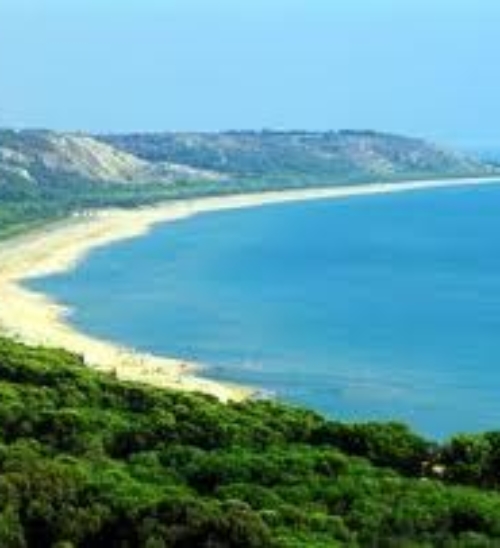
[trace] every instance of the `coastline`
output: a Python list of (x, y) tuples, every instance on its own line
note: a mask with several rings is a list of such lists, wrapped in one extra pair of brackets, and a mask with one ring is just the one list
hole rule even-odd
[(75, 214), (67, 220), (55, 223), (35, 232), (0, 242), (0, 333), (30, 344), (64, 348), (82, 355), (87, 365), (115, 374), (119, 379), (146, 383), (161, 387), (204, 392), (215, 396), (222, 401), (235, 400), (240, 401), (252, 396), (256, 391), (251, 388), (218, 382), (203, 378), (203, 365), (172, 358), (137, 352), (133, 349), (89, 336), (73, 328), (68, 320), (70, 311), (45, 295), (29, 290), (22, 285), (23, 280), (64, 272), (73, 268), (92, 250), (118, 241), (143, 236), (156, 224), (177, 221), (201, 213), (262, 206), (281, 203), (325, 199), (337, 199), (358, 196), (464, 186), (500, 184), (500, 178), (448, 179), (391, 183), (374, 183), (362, 185), (275, 191), (171, 201), (167, 203), (130, 210), (110, 209)]

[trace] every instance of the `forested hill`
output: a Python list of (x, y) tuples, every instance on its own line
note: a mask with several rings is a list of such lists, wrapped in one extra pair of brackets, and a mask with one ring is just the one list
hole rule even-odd
[(7, 548), (322, 548), (342, 547), (407, 548), (483, 548), (500, 546), (500, 432), (471, 436), (459, 436), (441, 446), (427, 441), (398, 424), (342, 424), (309, 412), (270, 402), (252, 402), (224, 405), (209, 397), (124, 384), (86, 368), (79, 358), (63, 351), (35, 349), (0, 338), (0, 547)]
[(114, 135), (99, 137), (105, 142), (149, 161), (170, 161), (241, 177), (296, 178), (300, 181), (314, 179), (318, 182), (328, 180), (332, 183), (343, 181), (395, 180), (407, 177), (421, 178), (439, 176), (445, 177), (453, 176), (482, 175), (490, 173), (493, 169), (485, 163), (478, 160), (435, 145), (423, 140), (369, 131), (309, 132), (243, 131), (239, 132), (205, 133), (173, 133)]

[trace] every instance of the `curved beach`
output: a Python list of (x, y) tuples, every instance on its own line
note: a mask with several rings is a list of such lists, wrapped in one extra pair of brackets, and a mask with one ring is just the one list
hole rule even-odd
[(177, 359), (141, 353), (114, 343), (89, 336), (76, 330), (69, 321), (70, 311), (48, 297), (25, 288), (20, 282), (28, 279), (66, 271), (76, 266), (90, 250), (121, 240), (138, 237), (148, 232), (154, 224), (177, 221), (199, 213), (260, 206), (269, 204), (309, 200), (346, 198), (353, 196), (412, 191), (450, 187), (493, 184), (500, 184), (500, 180), (493, 178), (413, 181), (395, 183), (378, 183), (354, 186), (315, 189), (293, 190), (174, 201), (157, 206), (130, 210), (111, 209), (77, 214), (66, 221), (53, 224), (37, 232), (3, 242), (0, 246), (0, 332), (31, 344), (65, 348), (82, 355), (87, 365), (114, 373), (120, 379), (149, 383), (157, 386), (209, 393), (224, 401), (244, 399), (252, 395), (253, 389), (208, 380), (202, 377), (202, 365)]

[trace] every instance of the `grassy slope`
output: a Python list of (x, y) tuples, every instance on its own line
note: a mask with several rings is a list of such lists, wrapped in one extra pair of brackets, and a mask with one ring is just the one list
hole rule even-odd
[[(206, 396), (163, 391), (119, 382), (84, 368), (79, 358), (62, 351), (34, 349), (0, 338), (0, 547), (67, 547), (253, 547), (412, 546), (500, 546), (500, 471), (495, 464), (500, 456), (499, 435), (459, 438), (439, 448), (396, 424), (347, 425), (327, 421), (316, 414), (265, 401), (225, 406)], [(432, 477), (432, 465), (440, 462), (446, 469), (442, 481)], [(482, 485), (484, 491), (460, 484)]]

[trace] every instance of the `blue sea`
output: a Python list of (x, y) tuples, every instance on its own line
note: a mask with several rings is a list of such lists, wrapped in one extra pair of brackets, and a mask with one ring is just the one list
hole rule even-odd
[(86, 333), (156, 353), (192, 359), (208, 364), (205, 374), (211, 378), (251, 385), (284, 400), (309, 407), (341, 420), (395, 420), (407, 422), (419, 432), (438, 439), (460, 431), (500, 430), (500, 186), (463, 188), (285, 204), (203, 214), (181, 221), (158, 226), (147, 236), (95, 250), (75, 271), (34, 281), (28, 284), (74, 309), (70, 322)]

